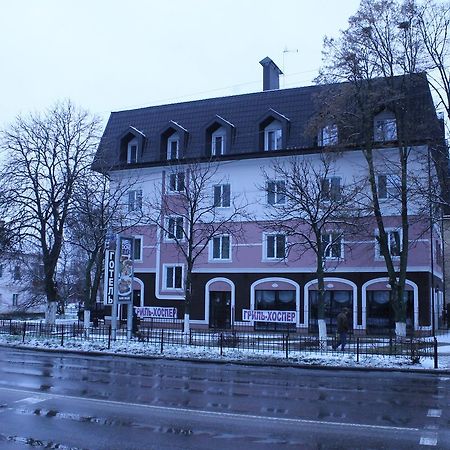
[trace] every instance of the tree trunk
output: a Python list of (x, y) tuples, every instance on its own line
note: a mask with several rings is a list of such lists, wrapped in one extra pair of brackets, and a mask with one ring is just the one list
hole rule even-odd
[(188, 264), (186, 272), (185, 287), (185, 297), (184, 320), (184, 334), (187, 335), (190, 333), (190, 309), (192, 297), (192, 279), (191, 268)]
[(319, 243), (319, 254), (317, 255), (318, 263), (317, 269), (318, 291), (318, 321), (319, 341), (319, 345), (321, 349), (325, 349), (327, 345), (327, 333), (325, 313), (325, 294), (324, 275), (322, 253), (322, 247)]
[(47, 304), (45, 314), (45, 323), (47, 324), (54, 325), (56, 321), (56, 315), (58, 303), (55, 301), (49, 301), (51, 302), (47, 302)]

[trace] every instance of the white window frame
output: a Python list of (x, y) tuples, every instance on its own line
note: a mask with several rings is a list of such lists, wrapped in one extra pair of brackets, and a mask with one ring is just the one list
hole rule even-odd
[(128, 206), (127, 204), (128, 213), (137, 212), (141, 212), (142, 210), (142, 190), (140, 189), (135, 189), (137, 190), (132, 190), (128, 191)]
[[(180, 153), (180, 137), (178, 133), (174, 133), (168, 138), (167, 143), (167, 159), (168, 161), (172, 160), (176, 160), (179, 159)], [(172, 155), (172, 143), (176, 143), (176, 148), (175, 155)]]
[[(283, 135), (282, 126), (280, 122), (274, 119), (269, 125), (265, 127), (264, 132), (264, 150), (267, 151), (278, 150), (282, 148), (283, 142)], [(272, 136), (274, 139), (274, 148), (270, 148), (270, 144), (272, 140)]]
[[(344, 259), (344, 244), (343, 233), (335, 231), (329, 231), (331, 232), (322, 233), (322, 243), (327, 240), (326, 246), (323, 250), (323, 258), (326, 260), (340, 260)], [(339, 245), (339, 255), (337, 256), (333, 255), (334, 245)], [(327, 239), (324, 237), (328, 237)]]
[(338, 132), (338, 128), (336, 124), (329, 124), (320, 129), (318, 133), (318, 146), (333, 146), (338, 144), (339, 140)]
[[(284, 180), (275, 179), (267, 181), (266, 186), (266, 201), (267, 205), (273, 206), (286, 205), (286, 181)], [(274, 190), (271, 192), (269, 184), (274, 184)], [(273, 194), (273, 203), (271, 200), (271, 194)]]
[[(402, 230), (398, 228), (385, 228), (387, 236), (388, 246), (389, 252), (393, 260), (400, 259), (400, 255), (402, 250)], [(399, 255), (392, 255), (391, 244), (392, 246), (391, 235), (394, 232), (398, 233), (399, 237)], [(376, 259), (383, 259), (383, 255), (381, 254), (380, 245), (378, 239), (379, 233), (377, 228), (375, 231), (376, 238), (375, 241), (375, 255)]]
[[(171, 291), (182, 291), (184, 288), (184, 264), (163, 264), (163, 284), (164, 290)], [(180, 284), (179, 288), (176, 285), (176, 273), (177, 269), (181, 269)], [(173, 269), (172, 279), (170, 280), (172, 286), (168, 286), (169, 279), (168, 275), (169, 269)]]
[[(286, 260), (287, 254), (287, 236), (282, 233), (264, 233), (263, 238), (264, 245), (263, 246), (263, 260), (268, 261), (277, 261)], [(284, 237), (284, 249), (282, 257), (277, 255), (278, 243), (277, 241), (279, 237)], [(273, 245), (274, 245), (273, 252), (274, 256), (269, 256), (269, 239), (273, 237), (274, 238)]]
[[(231, 185), (228, 183), (224, 183), (222, 184), (218, 184), (213, 186), (213, 203), (215, 208), (230, 208), (231, 206)], [(228, 196), (228, 204), (224, 204), (225, 195), (226, 186), (228, 186), (229, 195)], [(219, 201), (220, 202), (216, 202), (216, 194), (220, 189), (220, 193), (218, 197)]]
[[(399, 187), (401, 182), (399, 175), (386, 173), (380, 173), (376, 175), (377, 192), (379, 200), (385, 200), (395, 198), (397, 197), (400, 191)], [(384, 179), (385, 188), (383, 194), (384, 195), (380, 195), (380, 179), (382, 176)]]
[(374, 142), (384, 142), (393, 141), (397, 140), (398, 133), (397, 126), (397, 122), (395, 116), (392, 114), (385, 114), (387, 113), (374, 117)]
[[(182, 216), (178, 216), (174, 215), (175, 216), (170, 216), (166, 218), (166, 226), (165, 241), (168, 242), (184, 241), (184, 220)], [(170, 233), (171, 225), (172, 220), (173, 222), (173, 233)], [(173, 237), (170, 235), (173, 234)], [(180, 224), (181, 221), (181, 226)]]
[(18, 306), (19, 302), (18, 304), (19, 298), (19, 294), (17, 293), (13, 293), (12, 296), (12, 306)]
[[(330, 176), (323, 179), (322, 193), (322, 200), (326, 202), (337, 201), (341, 199), (342, 193), (342, 178), (339, 176)], [(336, 182), (333, 180), (338, 180), (338, 192), (337, 190), (338, 196), (336, 197), (335, 193), (336, 187)], [(325, 187), (325, 183), (329, 184), (328, 185), (328, 192), (326, 192)]]
[[(134, 261), (138, 262), (142, 262), (143, 260), (143, 236), (141, 235), (136, 235), (135, 237), (134, 235), (133, 253)], [(136, 248), (139, 248), (139, 258), (135, 258), (136, 254)]]
[[(127, 147), (127, 163), (130, 164), (137, 163), (138, 161), (138, 151), (139, 151), (137, 138), (135, 138), (128, 142)], [(133, 150), (133, 147), (135, 147), (135, 150)]]
[[(217, 130), (211, 134), (211, 152), (212, 156), (218, 156), (223, 155), (225, 154), (226, 142), (226, 133), (225, 129), (222, 127)], [(221, 137), (221, 144), (220, 149), (217, 149), (216, 141), (216, 137), (217, 138)]]
[[(224, 262), (225, 261), (231, 261), (232, 248), (231, 237), (229, 234), (225, 234), (221, 235), (215, 236), (210, 240), (209, 255), (209, 260), (212, 261)], [(224, 238), (228, 238), (228, 257), (223, 257), (223, 242)], [(215, 258), (214, 253), (214, 244), (217, 240), (219, 243), (219, 248), (220, 256)]]
[(180, 171), (178, 172), (174, 172), (167, 174), (167, 180), (168, 192), (171, 193), (177, 194), (183, 192), (185, 188), (186, 177), (184, 171)]

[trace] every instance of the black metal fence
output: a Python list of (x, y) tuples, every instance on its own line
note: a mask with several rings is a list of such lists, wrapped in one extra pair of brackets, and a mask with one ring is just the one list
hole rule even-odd
[(96, 327), (84, 328), (83, 323), (48, 325), (42, 322), (26, 322), (7, 320), (0, 320), (0, 334), (14, 336), (23, 342), (33, 339), (50, 339), (59, 345), (64, 346), (70, 343), (85, 341), (101, 341), (110, 349), (113, 342), (136, 342), (143, 346), (152, 346), (155, 350), (163, 354), (168, 347), (193, 347), (216, 350), (220, 355), (231, 354), (235, 352), (247, 354), (251, 353), (270, 354), (291, 358), (309, 353), (338, 355), (347, 354), (355, 355), (358, 362), (360, 357), (381, 356), (407, 357), (413, 362), (418, 362), (422, 357), (434, 358), (434, 364), (437, 368), (437, 342), (435, 338), (425, 337), (412, 337), (404, 338), (349, 335), (344, 351), (335, 349), (337, 343), (335, 336), (329, 336), (326, 342), (319, 340), (318, 336), (307, 336), (290, 332), (248, 331), (220, 331), (191, 329), (187, 335), (182, 332), (182, 323), (171, 321), (168, 327), (161, 322), (142, 322), (139, 329), (133, 331), (131, 339), (127, 339), (127, 330), (123, 327), (117, 328), (115, 337), (110, 325), (103, 325)]

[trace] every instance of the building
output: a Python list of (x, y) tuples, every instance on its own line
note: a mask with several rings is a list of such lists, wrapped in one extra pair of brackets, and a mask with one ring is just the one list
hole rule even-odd
[(26, 254), (10, 254), (4, 255), (0, 268), (0, 314), (10, 314), (23, 313), (28, 314), (43, 313), (45, 310), (45, 296), (41, 294), (38, 284), (40, 266), (36, 255)]
[[(141, 224), (132, 229), (135, 240), (135, 305), (176, 308), (178, 317), (183, 318), (185, 293), (186, 263), (177, 244), (186, 237), (186, 220), (167, 204), (176, 205), (189, 183), (189, 174), (215, 164), (207, 190), (218, 221), (228, 218), (236, 227), (217, 228), (193, 267), (190, 315), (192, 327), (227, 328), (237, 325), (283, 328), (284, 324), (244, 320), (244, 310), (296, 311), (295, 326), (298, 332), (314, 329), (317, 323), (317, 280), (314, 253), (308, 248), (297, 254), (287, 251), (294, 240), (269, 227), (268, 212), (285, 203), (286, 180), (274, 176), (274, 163), (296, 157), (318, 165), (325, 150), (335, 154), (332, 170), (324, 181), (329, 202), (355, 176), (367, 179), (361, 134), (326, 117), (324, 121), (324, 94), (338, 91), (340, 86), (319, 86), (279, 89), (278, 77), (281, 71), (268, 57), (261, 61), (264, 69), (264, 92), (164, 105), (111, 113), (92, 168), (110, 174), (113, 183), (131, 183), (125, 206), (130, 215), (142, 214)], [(391, 110), (389, 101), (372, 113), (369, 126), (376, 163), (377, 189), (387, 226), (389, 251), (396, 265), (402, 241), (399, 214), (395, 199), (399, 173), (393, 161), (401, 136), (412, 156), (408, 171), (420, 188), (410, 206), (410, 237), (405, 300), (407, 304), (407, 326), (414, 332), (428, 332), (435, 326), (442, 311), (443, 297), (443, 278), (441, 230), (436, 220), (430, 228), (429, 210), (421, 202), (433, 186), (441, 189), (437, 149), (443, 143), (443, 130), (436, 115), (425, 73), (396, 79), (397, 90), (402, 94)], [(388, 327), (390, 321), (389, 288), (385, 262), (380, 255), (375, 222), (366, 216), (355, 231), (335, 233), (330, 227), (322, 237), (329, 243), (324, 252), (325, 262), (326, 313), (329, 325), (341, 307), (348, 306), (352, 312), (352, 327), (362, 333)], [(405, 114), (399, 124), (393, 110), (400, 104)], [(247, 212), (238, 216), (231, 214), (238, 203)], [(156, 212), (160, 214), (150, 224), (147, 219)], [(203, 220), (196, 230), (207, 228)], [(407, 135), (404, 126), (407, 117), (409, 125)]]

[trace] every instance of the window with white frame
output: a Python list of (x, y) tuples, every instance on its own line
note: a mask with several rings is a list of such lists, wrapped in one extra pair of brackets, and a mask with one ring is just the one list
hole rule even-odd
[(222, 184), (220, 185), (216, 185), (213, 187), (214, 191), (214, 207), (230, 207), (230, 193), (231, 189), (229, 184)]
[(338, 129), (336, 124), (325, 125), (319, 132), (318, 135), (318, 145), (321, 146), (328, 146), (337, 145), (338, 143)]
[(167, 160), (175, 160), (179, 159), (179, 152), (180, 140), (179, 135), (178, 133), (174, 133), (168, 138), (167, 143)]
[(281, 259), (285, 258), (286, 254), (286, 236), (283, 234), (265, 234), (265, 244), (264, 259)]
[(343, 240), (342, 233), (334, 232), (330, 232), (328, 233), (323, 233), (322, 235), (323, 257), (326, 259), (338, 259), (342, 258), (343, 254)]
[(211, 138), (211, 153), (213, 156), (217, 156), (225, 154), (226, 134), (225, 130), (222, 127), (212, 133)]
[(282, 205), (286, 203), (286, 182), (283, 180), (272, 180), (267, 182), (267, 203), (270, 205)]
[(322, 185), (322, 189), (321, 196), (323, 201), (335, 201), (340, 200), (341, 196), (341, 178), (336, 176), (331, 177), (323, 178)]
[(3, 276), (3, 266), (4, 265), (0, 264), (0, 278), (4, 277)]
[(183, 289), (183, 267), (180, 265), (165, 265), (164, 268), (165, 269), (164, 274), (164, 285), (165, 289)]
[(400, 183), (401, 183), (399, 175), (387, 174), (378, 174), (376, 179), (377, 183), (377, 188), (378, 198), (381, 199), (395, 198), (400, 191)]
[(185, 188), (185, 172), (177, 172), (173, 173), (169, 173), (169, 192), (176, 193), (183, 192)]
[(374, 122), (374, 141), (379, 142), (393, 141), (397, 139), (397, 123), (394, 114), (388, 112), (384, 112), (375, 117)]
[[(402, 246), (402, 235), (401, 230), (397, 229), (386, 229), (387, 243), (390, 255), (395, 258), (396, 257), (400, 257)], [(376, 241), (376, 253), (377, 257), (382, 257), (381, 253), (378, 235), (378, 231), (376, 231), (377, 236)]]
[(211, 245), (211, 259), (216, 260), (230, 260), (230, 254), (231, 256), (230, 247), (230, 235), (222, 235), (220, 236), (213, 237)]
[(128, 192), (128, 212), (140, 212), (142, 209), (142, 190), (132, 190)]
[(134, 254), (134, 259), (135, 261), (139, 261), (142, 260), (142, 249), (143, 241), (142, 237), (134, 237), (134, 246), (133, 250)]
[(21, 279), (21, 269), (20, 265), (16, 265), (14, 267), (13, 278), (16, 282), (17, 281)]
[(183, 230), (183, 218), (178, 216), (175, 216), (167, 218), (166, 225), (166, 238), (169, 240), (182, 240), (184, 235)]
[(12, 296), (12, 305), (14, 306), (18, 306), (19, 296), (19, 294), (17, 293), (13, 293)]
[(264, 130), (264, 150), (268, 151), (273, 150), (277, 150), (282, 148), (282, 127), (280, 121), (272, 121)]
[(128, 144), (127, 149), (127, 162), (128, 164), (137, 163), (138, 159), (138, 142), (136, 138), (131, 140)]

